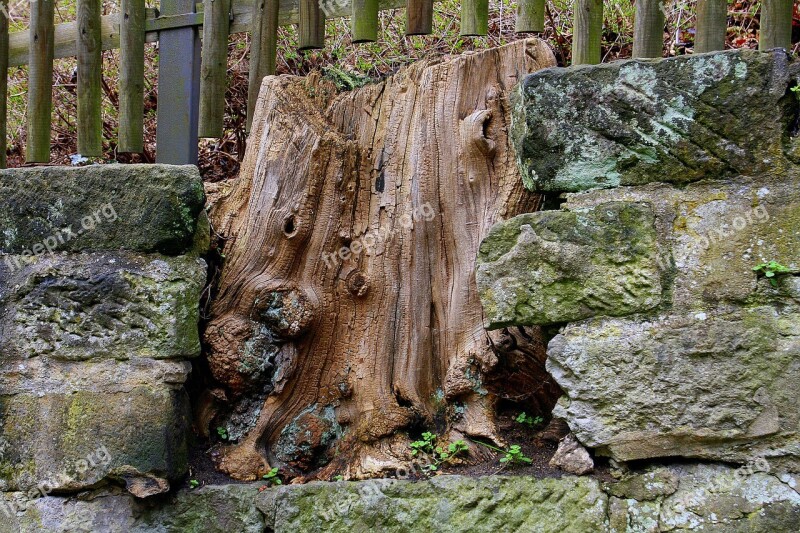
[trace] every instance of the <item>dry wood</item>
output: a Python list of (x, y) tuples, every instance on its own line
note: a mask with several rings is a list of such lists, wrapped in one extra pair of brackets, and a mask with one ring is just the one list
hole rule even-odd
[(544, 32), (545, 0), (520, 0), (518, 4), (515, 28), (515, 32), (519, 33), (538, 32)]
[[(48, 163), (50, 158), (50, 143), (52, 103), (54, 0), (38, 0), (31, 3), (31, 27), (29, 49), (32, 60), (29, 67), (27, 118), (27, 136), (26, 161), (30, 163)], [(71, 37), (75, 42), (75, 33)]]
[(601, 62), (601, 43), (603, 20), (603, 0), (575, 0), (574, 7), (574, 31), (572, 49), (572, 64), (576, 65), (587, 64), (596, 64)]
[(263, 85), (241, 174), (234, 183), (210, 187), (212, 225), (224, 240), (226, 258), (206, 335), (211, 373), (226, 389), (233, 404), (256, 391), (270, 391), (251, 432), (236, 445), (222, 450), (219, 468), (240, 479), (254, 479), (273, 464), (322, 480), (337, 472), (353, 478), (379, 475), (409, 460), (407, 427), (437, 425), (450, 439), (469, 435), (501, 443), (494, 424), (498, 389), (511, 398), (552, 403), (552, 388), (541, 365), (544, 344), (531, 332), (485, 332), (474, 277), (474, 263), (479, 243), (495, 222), (538, 207), (540, 197), (524, 190), (507, 137), (509, 114), (508, 92), (529, 72), (555, 65), (553, 54), (544, 42), (532, 39), (436, 64), (417, 63), (382, 82), (335, 96), (326, 96), (318, 78), (271, 77)]
[(121, 5), (119, 93), (119, 138), (118, 151), (139, 153), (143, 151), (144, 48), (145, 5), (144, 0), (122, 0)]
[(791, 49), (793, 0), (763, 0), (761, 8), (759, 47), (760, 50), (767, 50), (777, 48)]
[(200, 81), (200, 107), (198, 133), (199, 137), (207, 137), (219, 138), (223, 136), (224, 124), (225, 98), (227, 83), (227, 67), (228, 41), (230, 17), (230, 0), (206, 0), (204, 14), (202, 57)]
[(636, 4), (634, 26), (634, 40), (632, 57), (637, 58), (655, 58), (662, 57), (664, 44), (665, 11), (664, 0), (637, 0)]
[(77, 33), (76, 37), (78, 45), (77, 96), (77, 146), (79, 154), (90, 157), (102, 157), (102, 117), (101, 113), (102, 97), (102, 51), (100, 47), (101, 35), (100, 30), (101, 0), (77, 0)]
[(695, 53), (703, 53), (721, 50), (724, 50), (727, 25), (727, 0), (698, 0), (697, 7), (697, 15), (696, 34), (694, 50)]

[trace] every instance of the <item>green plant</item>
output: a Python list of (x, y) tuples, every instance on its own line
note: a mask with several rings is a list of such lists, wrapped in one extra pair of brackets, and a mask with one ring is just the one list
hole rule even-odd
[(752, 268), (758, 275), (762, 275), (768, 279), (773, 287), (777, 287), (777, 281), (775, 278), (776, 275), (787, 274), (794, 272), (791, 269), (775, 261), (771, 261), (767, 263), (762, 263)]
[(281, 485), (282, 483), (281, 479), (278, 476), (278, 468), (273, 468), (267, 473), (262, 478), (270, 484), (277, 485)]
[(798, 101), (800, 101), (800, 85), (798, 85), (790, 88), (790, 91), (794, 94)]
[(500, 463), (519, 464), (528, 464), (532, 463), (532, 459), (524, 455), (519, 445), (514, 444), (505, 452), (505, 456), (500, 458)]
[(199, 481), (195, 479), (191, 479), (189, 482), (189, 487), (190, 489), (194, 489), (198, 487), (200, 485)]
[(420, 452), (429, 454), (434, 452), (437, 437), (434, 433), (426, 432), (421, 435), (421, 440), (414, 441), (410, 443), (412, 457), (415, 456)]
[(434, 434), (429, 432), (424, 432), (421, 440), (410, 442), (412, 457), (421, 452), (429, 456), (432, 462), (424, 466), (422, 470), (433, 471), (437, 471), (441, 465), (451, 462), (457, 456), (467, 452), (469, 448), (464, 440), (457, 440), (444, 446), (437, 446), (438, 437)]
[(543, 418), (539, 416), (533, 417), (522, 411), (515, 419), (518, 423), (527, 425), (530, 427), (534, 427), (539, 425), (543, 423)]
[(228, 440), (229, 436), (226, 428), (220, 426), (216, 428), (216, 431), (220, 439), (224, 440)]
[(335, 476), (334, 477), (334, 481), (341, 481), (343, 480), (343, 476), (341, 475), (337, 475)]

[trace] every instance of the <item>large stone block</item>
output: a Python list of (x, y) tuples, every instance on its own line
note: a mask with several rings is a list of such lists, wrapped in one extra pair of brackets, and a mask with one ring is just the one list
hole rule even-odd
[(609, 202), (589, 208), (570, 211), (547, 211), (521, 215), (495, 225), (481, 244), (477, 260), (476, 279), (489, 329), (510, 325), (544, 325), (574, 321), (598, 315), (619, 316), (652, 309), (661, 302), (662, 288), (653, 212), (646, 203)]
[(35, 358), (23, 361), (4, 361), (0, 367), (0, 442), (4, 451), (0, 456), (0, 486), (4, 490), (18, 490), (31, 494), (82, 490), (110, 480), (122, 482), (134, 493), (141, 496), (167, 491), (170, 483), (186, 474), (188, 461), (187, 440), (190, 429), (190, 408), (183, 384), (191, 367), (188, 362), (158, 361), (138, 358), (127, 361), (68, 362)]
[(790, 62), (785, 51), (762, 52), (739, 50), (722, 53), (683, 56), (667, 60), (637, 60), (613, 62), (605, 65), (546, 69), (526, 77), (512, 97), (514, 109), (511, 135), (526, 186), (543, 191), (573, 191), (657, 182), (686, 183), (703, 179), (747, 175), (756, 176), (765, 171), (772, 172), (786, 163), (785, 149), (796, 159), (796, 147), (788, 146), (789, 133), (796, 125), (797, 101), (788, 88), (794, 84), (799, 64)]
[(75, 360), (101, 358), (125, 359), (132, 356), (156, 358), (185, 358), (197, 356), (200, 351), (198, 327), (200, 295), (205, 284), (206, 268), (202, 260), (185, 256), (175, 257), (137, 255), (130, 253), (91, 253), (93, 254), (43, 255), (17, 270), (0, 261), (0, 358), (47, 356), (56, 359)]
[(83, 167), (42, 167), (0, 170), (0, 252), (33, 255), (54, 251), (76, 251), (127, 250), (178, 255), (191, 249), (205, 197), (199, 173), (195, 166), (148, 165), (94, 165)]

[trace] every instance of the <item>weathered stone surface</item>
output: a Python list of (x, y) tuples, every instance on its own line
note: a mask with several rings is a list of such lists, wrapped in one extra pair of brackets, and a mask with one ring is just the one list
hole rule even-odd
[(198, 170), (195, 166), (147, 165), (93, 165), (85, 167), (42, 167), (4, 170), (0, 171), (0, 252), (39, 255), (48, 247), (60, 251), (93, 251), (122, 249), (143, 252), (158, 252), (175, 255), (187, 252), (192, 246), (199, 216), (204, 205), (204, 193)]
[(593, 471), (594, 467), (594, 462), (586, 449), (577, 440), (571, 432), (561, 440), (555, 453), (548, 464), (555, 466), (569, 473), (577, 475), (584, 475)]
[(78, 497), (50, 497), (29, 499), (21, 493), (6, 493), (0, 503), (0, 533), (58, 532), (157, 533), (200, 531), (214, 533), (274, 531), (278, 533), (315, 531), (338, 532), (499, 532), (510, 531), (562, 532), (774, 531), (794, 531), (800, 517), (800, 496), (796, 476), (733, 469), (727, 466), (692, 464), (650, 467), (634, 473), (619, 483), (603, 484), (592, 478), (537, 479), (526, 476), (469, 478), (445, 475), (421, 482), (379, 480), (282, 486), (259, 493), (257, 484), (202, 487), (143, 502), (126, 495), (98, 491)]
[(0, 440), (3, 444), (3, 452), (0, 456), (0, 489), (30, 491), (38, 487), (45, 492), (62, 492), (79, 490), (110, 479), (130, 485), (153, 479), (162, 489), (170, 487), (165, 481), (178, 479), (186, 473), (188, 460), (187, 441), (190, 430), (190, 408), (183, 384), (191, 368), (189, 363), (133, 358), (125, 362), (103, 359), (87, 362), (59, 361), (44, 357), (4, 360), (0, 363)]
[[(31, 500), (21, 499), (27, 509), (7, 518), (0, 505), (0, 533), (61, 533), (65, 532), (78, 533), (162, 533), (171, 532), (180, 533), (193, 532), (216, 533), (263, 533), (265, 529), (265, 518), (255, 506), (257, 487), (253, 485), (225, 485), (204, 487), (191, 491), (180, 491), (173, 496), (161, 497), (154, 501), (143, 502), (127, 495), (110, 495), (89, 499), (47, 497)], [(12, 495), (7, 494), (6, 499), (13, 502)]]
[(785, 164), (785, 155), (796, 158), (796, 145), (784, 147), (797, 111), (797, 102), (788, 89), (794, 82), (797, 68), (783, 51), (761, 52), (740, 50), (722, 53), (682, 56), (667, 60), (642, 60), (620, 61), (598, 66), (547, 69), (528, 76), (512, 96), (514, 111), (511, 133), (526, 186), (544, 191), (572, 191), (656, 182), (686, 183), (702, 179), (731, 177), (741, 174), (755, 176)]
[[(800, 311), (795, 304), (779, 309), (768, 305), (725, 313), (721, 310), (693, 315), (657, 317), (647, 320), (618, 318), (598, 319), (566, 326), (549, 344), (547, 367), (566, 394), (554, 408), (554, 416), (563, 417), (580, 441), (598, 452), (624, 461), (651, 457), (678, 456), (745, 462), (757, 456), (782, 457), (800, 469), (800, 416), (795, 393), (800, 387)], [(794, 292), (800, 296), (800, 279)]]
[(580, 441), (620, 460), (675, 455), (742, 462), (762, 453), (800, 467), (800, 410), (791, 391), (800, 386), (800, 280), (793, 276), (781, 277), (776, 288), (753, 273), (753, 265), (775, 259), (792, 268), (800, 268), (800, 195), (796, 169), (789, 167), (782, 174), (722, 181), (710, 180), (679, 188), (664, 183), (568, 195), (565, 209), (592, 209), (612, 201), (649, 202), (654, 211), (662, 265), (668, 268), (670, 282), (666, 304), (648, 315), (570, 324), (549, 345), (548, 369), (566, 393), (554, 413), (565, 418)]
[(147, 256), (123, 253), (45, 255), (34, 259), (32, 263), (17, 270), (0, 261), (0, 359), (45, 356), (55, 359), (72, 360), (103, 358), (125, 359), (132, 356), (156, 358), (189, 358), (200, 354), (200, 344), (198, 331), (200, 294), (205, 284), (206, 268), (202, 260), (184, 256), (173, 258), (155, 255)]
[(493, 329), (509, 325), (543, 325), (573, 321), (599, 315), (620, 316), (654, 308), (661, 302), (662, 285), (653, 212), (645, 203), (609, 202), (589, 208), (570, 211), (546, 211), (521, 215), (495, 225), (480, 246), (477, 262), (476, 277), (488, 328)]
[(287, 486), (265, 492), (259, 498), (259, 507), (269, 519), (267, 525), (278, 531), (318, 531), (341, 532), (364, 531), (404, 532), (501, 531), (601, 531), (605, 520), (606, 495), (601, 492), (596, 481), (584, 478), (540, 479), (513, 477), (468, 478), (459, 476), (440, 476), (424, 482), (373, 480), (364, 482), (312, 483), (301, 486)]

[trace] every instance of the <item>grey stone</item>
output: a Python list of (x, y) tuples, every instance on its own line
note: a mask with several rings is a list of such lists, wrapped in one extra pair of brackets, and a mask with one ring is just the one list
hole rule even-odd
[(175, 258), (155, 255), (146, 256), (127, 253), (93, 253), (48, 255), (36, 258), (19, 270), (10, 269), (7, 264), (0, 262), (0, 358), (47, 356), (56, 359), (75, 360), (103, 358), (125, 359), (132, 356), (158, 358), (189, 358), (200, 354), (200, 345), (198, 329), (200, 295), (205, 284), (206, 268), (202, 260), (183, 256)]
[(42, 167), (0, 170), (0, 252), (7, 253), (42, 255), (46, 247), (60, 251), (97, 251), (118, 249), (179, 255), (191, 249), (205, 197), (198, 169), (194, 166), (150, 165), (93, 165), (84, 167)]
[(755, 176), (785, 165), (787, 156), (796, 160), (797, 143), (785, 147), (785, 140), (795, 118), (796, 99), (788, 90), (795, 82), (797, 64), (791, 63), (785, 51), (757, 52), (746, 49), (720, 53), (682, 56), (665, 60), (640, 60), (618, 61), (602, 65), (546, 69), (526, 77), (511, 97), (513, 106), (511, 135), (526, 186), (543, 191), (573, 191), (657, 182), (685, 183), (712, 178), (724, 178), (742, 174)]
[(584, 475), (593, 471), (594, 467), (594, 462), (588, 452), (577, 440), (571, 432), (561, 440), (555, 453), (549, 463), (552, 466), (558, 467), (566, 472), (577, 475)]
[(481, 244), (477, 261), (476, 278), (488, 329), (511, 325), (543, 325), (574, 321), (598, 315), (619, 316), (652, 309), (662, 302), (662, 284), (653, 214), (647, 203), (609, 202), (603, 204), (573, 211), (546, 211), (521, 215), (495, 225)]

